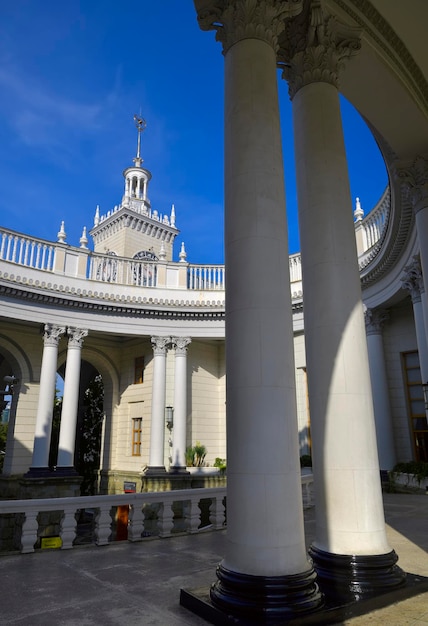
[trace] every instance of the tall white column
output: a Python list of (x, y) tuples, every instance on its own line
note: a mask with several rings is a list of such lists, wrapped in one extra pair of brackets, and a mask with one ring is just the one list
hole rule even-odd
[(50, 324), (46, 324), (44, 328), (44, 344), (41, 368), (39, 398), (37, 411), (32, 463), (27, 476), (31, 477), (46, 473), (49, 469), (49, 454), (51, 437), (56, 380), (58, 348), (59, 341), (61, 337), (65, 332), (65, 327), (61, 327)]
[(368, 357), (352, 207), (337, 85), (339, 67), (360, 45), (356, 31), (327, 15), (319, 3), (309, 4), (290, 26), (287, 40), (282, 42), (280, 53), (292, 100), (304, 299), (305, 339), (315, 484), (316, 537), (310, 549), (322, 590), (333, 599), (346, 602), (404, 584), (404, 573), (395, 566), (397, 557), (388, 544), (385, 527)]
[(172, 463), (171, 468), (173, 472), (186, 472), (186, 445), (187, 423), (187, 351), (192, 339), (185, 337), (173, 337), (171, 341), (175, 348), (175, 369), (174, 392), (174, 411)]
[(74, 456), (76, 436), (77, 414), (78, 409), (81, 357), (81, 352), (83, 340), (88, 334), (88, 330), (76, 328), (67, 328), (68, 338), (69, 336), (64, 386), (64, 390), (60, 429), (57, 468), (57, 473), (75, 473), (74, 464)]
[(382, 331), (384, 324), (389, 318), (388, 311), (368, 309), (365, 312), (366, 331), (370, 372), (372, 388), (375, 423), (380, 470), (387, 471), (392, 469), (396, 462), (396, 457), (394, 443), (392, 418), (383, 342)]
[(425, 297), (423, 277), (419, 261), (416, 257), (411, 264), (405, 267), (402, 279), (402, 288), (407, 290), (410, 293), (412, 301), (416, 335), (421, 373), (422, 382), (425, 383), (428, 381), (428, 350), (425, 321), (424, 308), (421, 297)]
[(151, 337), (154, 356), (153, 371), (152, 396), (151, 425), (149, 464), (145, 474), (154, 473), (165, 473), (164, 456), (165, 416), (166, 380), (166, 358), (167, 350), (171, 342), (171, 337)]
[(284, 26), (282, 21), (288, 14), (289, 4), (285, 2), (259, 1), (256, 11), (247, 11), (245, 3), (232, 2), (220, 10), (218, 2), (211, 2), (210, 12), (201, 10), (198, 21), (202, 27), (217, 29), (217, 37), (223, 43), (225, 59), (225, 235), (226, 285), (226, 349), (227, 479), (228, 483), (226, 555), (217, 570), (218, 582), (211, 588), (211, 601), (221, 610), (253, 619), (265, 619), (274, 615), (283, 619), (314, 610), (322, 601), (305, 548), (299, 456), (295, 384), (295, 373), (283, 167), (277, 91), (276, 60), (277, 35)]

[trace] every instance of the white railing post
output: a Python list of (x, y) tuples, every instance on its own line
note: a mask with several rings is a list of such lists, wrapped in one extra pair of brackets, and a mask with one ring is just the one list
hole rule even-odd
[(144, 530), (144, 516), (142, 508), (140, 504), (134, 504), (130, 508), (129, 514), (128, 533), (128, 540), (132, 542), (138, 541), (142, 539), (142, 535)]
[(21, 541), (21, 554), (30, 553), (34, 552), (34, 546), (37, 540), (38, 523), (37, 519), (38, 511), (36, 510), (25, 511), (25, 519), (22, 526)]
[(172, 501), (167, 501), (169, 502), (164, 502), (160, 505), (158, 513), (158, 517), (159, 537), (167, 537), (171, 536), (171, 532), (174, 525), (173, 518)]
[(110, 514), (111, 504), (103, 504), (99, 506), (97, 514), (95, 520), (95, 542), (97, 546), (106, 545), (109, 543), (109, 538), (111, 534), (111, 529), (112, 519)]
[(210, 522), (216, 530), (224, 528), (225, 518), (225, 514), (223, 500), (223, 496), (217, 496), (212, 498), (212, 499), (209, 511), (210, 514), (209, 517)]
[(200, 524), (201, 516), (201, 511), (199, 507), (200, 497), (198, 496), (197, 498), (193, 497), (189, 499), (189, 503), (186, 508), (185, 517), (188, 527), (187, 531), (191, 534), (197, 533)]
[(64, 513), (60, 523), (60, 534), (62, 542), (61, 549), (69, 549), (73, 548), (73, 543), (76, 536), (76, 530), (77, 522), (75, 517), (76, 509), (73, 507), (64, 510)]

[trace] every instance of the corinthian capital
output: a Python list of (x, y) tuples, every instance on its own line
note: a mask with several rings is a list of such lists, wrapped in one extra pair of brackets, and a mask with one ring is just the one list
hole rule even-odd
[(408, 167), (396, 168), (395, 175), (398, 180), (401, 184), (403, 192), (407, 197), (412, 205), (415, 213), (428, 206), (428, 159), (423, 156), (418, 156)]
[(366, 309), (364, 312), (366, 331), (367, 335), (374, 334), (380, 334), (385, 323), (389, 318), (389, 312), (384, 309)]
[(77, 348), (81, 348), (83, 343), (84, 338), (88, 335), (88, 330), (79, 328), (69, 327), (67, 331), (69, 337), (69, 341), (68, 343), (69, 347)]
[(187, 337), (173, 337), (171, 338), (171, 342), (175, 347), (176, 356), (177, 355), (184, 355), (187, 353), (187, 349), (188, 345), (191, 343), (191, 338)]
[(62, 327), (51, 324), (45, 324), (44, 329), (44, 333), (43, 337), (45, 346), (58, 346), (59, 341), (61, 337), (65, 332), (65, 327)]
[(171, 337), (157, 336), (152, 336), (151, 341), (154, 355), (165, 355), (167, 350), (171, 343)]
[(402, 284), (402, 288), (408, 290), (412, 298), (413, 303), (421, 301), (421, 292), (424, 291), (423, 277), (419, 258), (415, 256), (413, 259), (412, 263), (405, 267), (403, 275), (401, 279)]
[(322, 0), (308, 0), (303, 11), (295, 18), (287, 20), (286, 26), (279, 39), (278, 65), (283, 68), (283, 78), (288, 81), (291, 100), (300, 88), (314, 82), (325, 82), (338, 87), (340, 71), (344, 68), (347, 60), (358, 52), (361, 46), (360, 35), (362, 30), (342, 23), (334, 16), (327, 13), (322, 6)]
[(216, 40), (221, 42), (223, 46), (223, 53), (226, 54), (230, 47), (241, 40), (251, 38), (259, 39), (268, 43), (276, 52), (278, 47), (278, 36), (284, 28), (286, 18), (297, 14), (302, 10), (303, 0), (194, 0), (198, 18), (198, 22), (202, 30), (216, 30)]

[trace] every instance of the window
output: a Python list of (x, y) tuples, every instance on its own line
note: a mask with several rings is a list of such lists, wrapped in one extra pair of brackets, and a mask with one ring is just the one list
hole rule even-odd
[(403, 353), (403, 357), (405, 380), (407, 395), (407, 399), (413, 448), (416, 461), (421, 461), (428, 462), (428, 426), (425, 409), (419, 358), (417, 351)]
[(144, 358), (145, 357), (142, 356), (135, 358), (134, 369), (134, 384), (138, 384), (143, 383), (144, 377)]
[(132, 456), (141, 456), (141, 446), (142, 440), (141, 442), (142, 430), (142, 417), (132, 418)]

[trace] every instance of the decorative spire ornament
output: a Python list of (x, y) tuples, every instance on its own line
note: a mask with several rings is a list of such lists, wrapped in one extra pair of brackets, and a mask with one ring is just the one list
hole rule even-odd
[(65, 243), (66, 239), (66, 234), (64, 225), (64, 221), (62, 221), (61, 224), (59, 232), (57, 234), (58, 242), (63, 243)]
[(137, 167), (141, 167), (143, 160), (141, 157), (141, 133), (145, 130), (147, 125), (146, 121), (142, 117), (135, 114), (134, 116), (134, 120), (137, 130), (138, 135), (137, 146), (137, 152), (136, 156), (133, 160)]

